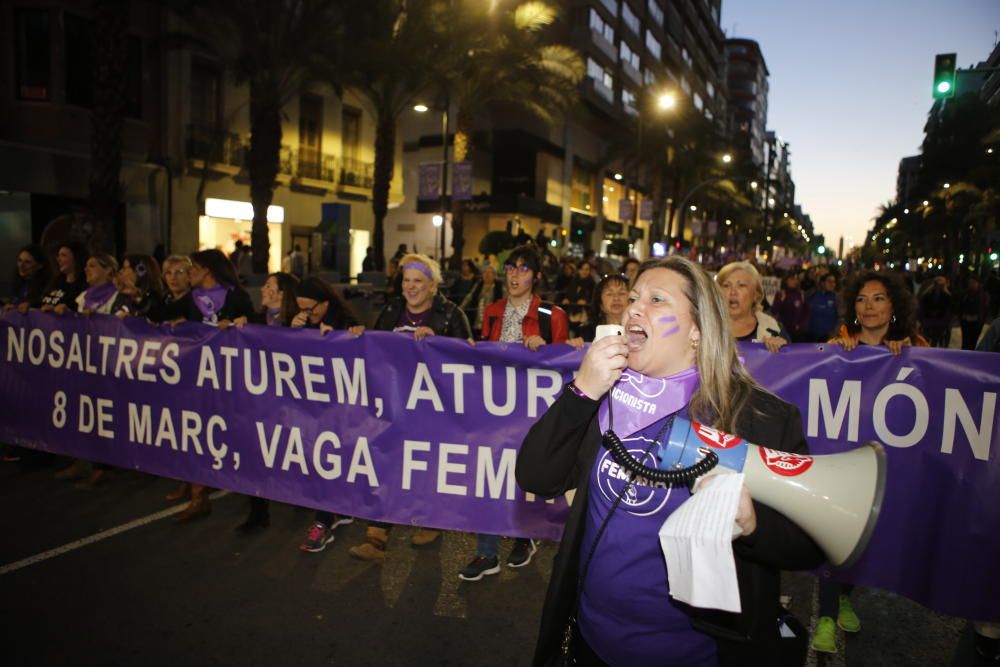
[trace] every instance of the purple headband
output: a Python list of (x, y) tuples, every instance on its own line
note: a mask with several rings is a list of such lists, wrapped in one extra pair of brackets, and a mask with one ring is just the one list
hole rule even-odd
[(409, 269), (416, 270), (422, 273), (426, 276), (433, 281), (434, 279), (433, 275), (431, 271), (425, 264), (418, 262), (409, 262), (405, 264), (401, 267), (405, 270)]

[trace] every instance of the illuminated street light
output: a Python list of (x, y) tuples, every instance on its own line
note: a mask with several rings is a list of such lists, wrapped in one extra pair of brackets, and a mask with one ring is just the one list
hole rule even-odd
[(615, 173), (614, 175), (614, 179), (617, 181), (621, 181), (623, 177), (624, 176), (620, 173)]
[(757, 190), (756, 189), (758, 188), (758, 184), (757, 181), (751, 181), (750, 185), (751, 189)]
[(943, 188), (945, 189), (949, 189), (951, 186), (949, 185), (951, 184), (947, 182), (943, 184)]
[(414, 105), (413, 110), (419, 113), (423, 113), (429, 110), (429, 107), (426, 105), (421, 103), (417, 103), (419, 104)]
[(927, 200), (923, 200), (922, 204), (923, 204), (925, 207), (929, 205), (929, 201)]
[(443, 223), (443, 216), (439, 214), (435, 214), (437, 215), (432, 216), (432, 223), (434, 227), (441, 227)]
[(904, 214), (909, 214), (909, 209), (907, 208), (904, 209)]
[(722, 161), (727, 164), (732, 162), (732, 156), (727, 153), (722, 156)]
[(692, 212), (697, 210), (697, 209), (696, 205), (692, 205), (691, 204), (690, 209)]
[(657, 105), (660, 109), (667, 110), (674, 108), (676, 104), (676, 96), (672, 93), (669, 92), (663, 93), (657, 98)]

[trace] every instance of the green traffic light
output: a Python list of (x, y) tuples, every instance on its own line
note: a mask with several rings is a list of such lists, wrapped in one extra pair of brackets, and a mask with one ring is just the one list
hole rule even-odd
[(953, 53), (948, 54), (939, 54), (935, 57), (933, 97), (936, 99), (945, 99), (953, 96), (955, 85), (957, 56)]

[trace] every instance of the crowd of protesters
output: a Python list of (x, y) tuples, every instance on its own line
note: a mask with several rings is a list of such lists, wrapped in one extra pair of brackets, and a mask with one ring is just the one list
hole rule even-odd
[[(364, 323), (336, 287), (316, 276), (305, 276), (299, 248), (289, 254), (282, 271), (270, 274), (260, 289), (259, 308), (245, 288), (250, 249), (240, 247), (229, 257), (215, 248), (157, 259), (152, 255), (126, 254), (119, 260), (68, 241), (48, 250), (29, 244), (18, 251), (12, 287), (3, 307), (24, 313), (33, 307), (62, 317), (67, 313), (145, 318), (154, 323), (198, 322), (221, 327), (255, 324), (364, 334), (366, 327), (421, 339), (430, 336), (519, 343), (532, 350), (548, 344), (565, 343), (580, 348), (593, 341), (597, 325), (620, 322), (630, 300), (629, 292), (641, 263), (633, 257), (616, 263), (594, 255), (558, 260), (549, 252), (541, 253), (530, 243), (484, 261), (463, 260), (460, 271), (447, 279), (435, 259), (400, 249), (389, 263), (384, 306), (372, 322)], [(991, 323), (1000, 305), (1000, 281), (995, 270), (984, 277), (968, 276), (953, 285), (948, 276), (865, 270), (842, 272), (835, 266), (797, 266), (780, 272), (744, 260), (710, 268), (729, 315), (730, 334), (738, 341), (757, 342), (776, 354), (788, 343), (833, 343), (850, 352), (860, 345), (884, 345), (895, 355), (907, 346), (952, 347), (953, 329), (959, 330), (961, 349), (1000, 352), (1000, 318)], [(861, 623), (850, 604), (850, 588), (823, 579), (820, 588), (820, 618), (811, 644), (816, 651), (836, 652), (835, 627), (857, 633)], [(174, 518), (181, 523), (211, 514), (209, 488), (181, 480), (166, 497), (167, 502), (190, 501)], [(93, 491), (117, 474), (110, 466), (75, 460), (60, 468), (55, 477), (74, 481), (80, 491)], [(476, 558), (457, 575), (470, 582), (500, 572), (497, 535), (478, 535)], [(320, 552), (333, 541), (336, 528), (354, 519), (318, 510), (299, 548), (306, 552)], [(373, 521), (367, 525), (364, 541), (350, 549), (350, 556), (363, 560), (384, 560), (392, 525)], [(236, 528), (243, 533), (253, 533), (269, 525), (268, 500), (251, 498), (247, 519)], [(537, 543), (519, 538), (506, 561), (509, 568), (529, 565)], [(418, 527), (410, 541), (415, 548), (435, 542), (440, 531)], [(765, 298), (764, 274), (781, 281), (772, 298)], [(22, 452), (6, 446), (3, 460), (17, 461)]]

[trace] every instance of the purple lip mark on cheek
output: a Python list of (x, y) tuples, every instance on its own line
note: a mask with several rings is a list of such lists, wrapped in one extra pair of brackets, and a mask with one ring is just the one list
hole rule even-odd
[(664, 317), (657, 318), (657, 322), (667, 324), (675, 322), (678, 318), (675, 316), (662, 316)]
[(663, 338), (669, 337), (674, 335), (679, 332), (680, 328), (679, 325), (675, 325), (664, 332), (661, 336)]

